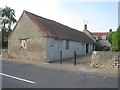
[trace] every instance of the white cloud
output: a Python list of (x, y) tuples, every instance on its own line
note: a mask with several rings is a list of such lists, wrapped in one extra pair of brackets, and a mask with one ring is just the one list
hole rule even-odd
[[(65, 11), (63, 7), (63, 3), (66, 2), (74, 2), (91, 1), (99, 1), (99, 2), (102, 0), (0, 0), (0, 7), (8, 6), (14, 9), (15, 9), (17, 20), (18, 20), (24, 9), (25, 10), (26, 10), (38, 15), (46, 18), (51, 19), (58, 22), (73, 28), (77, 29), (81, 31), (83, 30), (84, 20), (84, 19), (88, 21), (90, 21), (90, 23), (88, 23), (88, 29), (92, 31), (99, 31), (101, 30), (98, 26), (97, 28), (97, 24), (96, 22), (92, 23), (93, 19), (98, 18), (92, 15), (88, 15), (91, 17), (89, 17), (84, 13), (80, 14), (76, 14), (72, 11)], [(117, 0), (107, 0), (109, 1), (115, 1)], [(108, 1), (106, 0), (104, 0), (106, 1)], [(90, 14), (92, 14), (91, 12)], [(98, 16), (97, 14), (96, 16)]]
[(61, 4), (60, 0), (0, 0), (1, 3), (0, 4), (1, 7), (8, 6), (14, 9), (15, 9), (17, 19), (17, 21), (21, 14), (22, 14), (23, 10), (26, 10), (38, 15), (46, 18), (54, 20), (61, 23), (69, 26), (73, 28), (80, 29), (78, 25), (79, 25), (78, 16), (76, 16), (68, 12), (67, 11), (66, 13), (62, 7), (62, 2)]

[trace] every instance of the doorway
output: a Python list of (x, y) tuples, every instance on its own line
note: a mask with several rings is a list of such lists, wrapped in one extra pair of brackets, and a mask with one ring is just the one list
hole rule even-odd
[(89, 48), (89, 44), (86, 44), (86, 53), (88, 53)]

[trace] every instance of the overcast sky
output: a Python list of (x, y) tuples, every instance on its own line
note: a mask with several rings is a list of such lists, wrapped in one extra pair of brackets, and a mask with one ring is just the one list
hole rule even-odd
[(114, 32), (117, 29), (118, 25), (118, 2), (115, 0), (111, 0), (107, 1), (103, 0), (105, 2), (99, 2), (102, 0), (82, 0), (0, 0), (0, 7), (4, 7), (6, 6), (10, 7), (14, 9), (16, 14), (16, 19), (18, 20), (24, 9), (25, 10), (26, 10), (33, 13), (46, 18), (56, 21), (63, 24), (81, 31), (83, 31), (84, 27), (84, 23), (87, 23), (88, 25), (88, 30), (90, 30), (92, 32), (107, 32), (110, 30), (108, 29), (113, 29)]

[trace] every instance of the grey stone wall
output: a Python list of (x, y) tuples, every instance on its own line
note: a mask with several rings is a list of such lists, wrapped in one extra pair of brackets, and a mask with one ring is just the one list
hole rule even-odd
[[(18, 23), (16, 27), (13, 32), (9, 38), (8, 43), (8, 53), (10, 57), (17, 58), (30, 59), (43, 61), (43, 60), (46, 56), (45, 43), (45, 39), (42, 33), (38, 28), (25, 13), (24, 13)], [(22, 49), (22, 52), (20, 49), (20, 39), (26, 39), (24, 38), (28, 38), (27, 43), (26, 41), (27, 45), (27, 49)]]
[(120, 56), (120, 52), (116, 52), (104, 51), (93, 51), (92, 56), (91, 62), (91, 66), (98, 68), (99, 67), (112, 68), (116, 68), (114, 67), (118, 68), (119, 66)]
[(9, 57), (8, 53), (8, 49), (2, 49), (1, 52), (2, 57)]

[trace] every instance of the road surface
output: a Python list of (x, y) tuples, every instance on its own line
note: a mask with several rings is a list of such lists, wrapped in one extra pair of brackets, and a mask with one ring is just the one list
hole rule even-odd
[(43, 65), (38, 65), (40, 66), (34, 65), (26, 64), (14, 62), (7, 61), (3, 61), (2, 64), (2, 70), (3, 70), (0, 74), (2, 77), (2, 87), (5, 88), (118, 88), (118, 78), (116, 77), (109, 77), (96, 75), (87, 73), (87, 74), (83, 72), (79, 71), (79, 72), (77, 71), (69, 70), (61, 68), (62, 69), (55, 67), (50, 67), (49, 64)]

